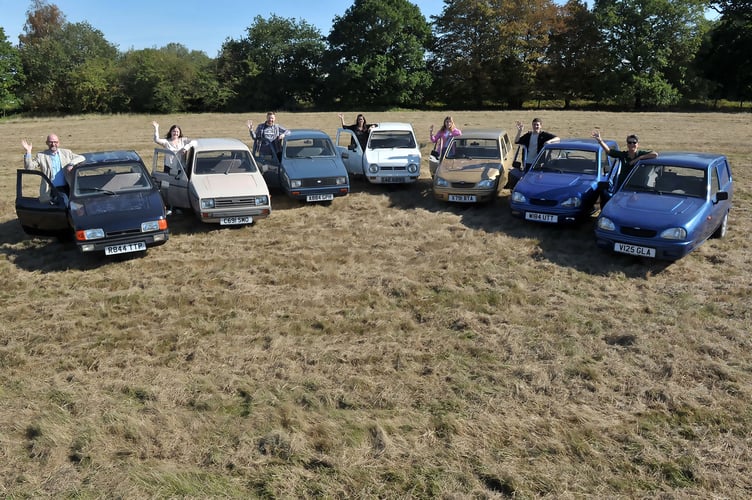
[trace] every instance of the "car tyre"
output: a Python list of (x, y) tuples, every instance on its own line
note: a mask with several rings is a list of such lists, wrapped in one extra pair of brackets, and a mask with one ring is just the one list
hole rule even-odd
[(720, 224), (713, 233), (711, 237), (718, 239), (722, 239), (726, 236), (727, 232), (728, 218), (728, 213), (725, 213)]

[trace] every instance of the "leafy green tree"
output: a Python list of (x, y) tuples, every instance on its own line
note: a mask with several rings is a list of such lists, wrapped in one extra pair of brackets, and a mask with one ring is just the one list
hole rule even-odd
[(202, 51), (190, 51), (180, 44), (172, 43), (159, 49), (130, 50), (123, 54), (120, 60), (120, 69), (119, 80), (127, 100), (123, 103), (129, 111), (153, 113), (171, 113), (183, 111), (199, 111), (216, 110), (222, 107), (222, 93), (215, 77), (212, 62)]
[(332, 29), (327, 39), (330, 47), (326, 65), (328, 96), (331, 102), (360, 108), (373, 107), (416, 106), (423, 103), (431, 83), (431, 75), (427, 68), (425, 55), (431, 44), (431, 28), (418, 7), (406, 0), (356, 0), (343, 16), (335, 16)]
[(478, 107), (497, 102), (505, 102), (509, 108), (520, 108), (526, 99), (543, 89), (536, 88), (537, 74), (546, 62), (546, 51), (552, 26), (556, 20), (556, 7), (551, 0), (537, 0), (533, 2), (519, 2), (512, 0), (445, 0), (444, 10), (434, 21), (436, 37), (432, 57), (440, 77), (434, 87), (434, 95), (446, 95), (451, 102)]
[(721, 17), (710, 30), (697, 56), (697, 66), (704, 76), (716, 85), (711, 97), (743, 101), (752, 99), (752, 55), (748, 49), (752, 44), (752, 1), (740, 1), (731, 2), (715, 2), (716, 10), (721, 13)]
[(547, 89), (553, 97), (565, 99), (565, 108), (569, 108), (573, 98), (592, 98), (595, 92), (606, 55), (606, 51), (594, 16), (582, 0), (569, 0), (566, 4), (560, 7), (557, 22), (552, 28), (546, 53), (547, 65), (537, 74), (540, 81), (538, 87)]
[(704, 23), (704, 0), (595, 0), (594, 9), (605, 40), (609, 55), (605, 63), (604, 84), (601, 88), (601, 98), (615, 98), (617, 102), (639, 108), (646, 106), (664, 106), (677, 103), (681, 96), (681, 89), (687, 85), (693, 57), (702, 39)]
[(273, 15), (268, 20), (256, 15), (252, 24), (247, 30), (247, 37), (240, 40), (226, 40), (221, 49), (217, 64), (218, 79), (226, 85), (230, 85), (228, 107), (234, 110), (296, 109), (313, 105), (318, 99), (323, 87), (322, 70), (322, 61), (326, 46), (318, 29), (303, 20), (298, 21)]
[(13, 47), (7, 39), (4, 29), (0, 26), (0, 111), (3, 115), (9, 111), (13, 111), (20, 108), (20, 101), (16, 94), (17, 89), (25, 80), (21, 65), (21, 61), (17, 49)]
[(110, 43), (106, 41), (102, 33), (85, 23), (65, 23), (58, 30), (53, 30), (41, 37), (31, 37), (19, 50), (27, 80), (24, 90), (24, 106), (32, 111), (80, 113), (108, 110), (110, 101), (116, 96), (117, 84), (114, 63), (117, 57), (117, 49)]

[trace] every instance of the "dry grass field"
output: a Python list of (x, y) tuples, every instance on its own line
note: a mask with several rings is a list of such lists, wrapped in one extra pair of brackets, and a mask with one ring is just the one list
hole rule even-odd
[[(57, 132), (63, 146), (78, 152), (134, 148), (151, 164), (151, 119), (159, 120), (163, 130), (178, 122), (189, 137), (227, 136), (248, 139), (245, 119), (262, 120), (264, 115), (94, 116), (0, 120), (0, 495), (7, 498), (54, 497), (83, 498), (559, 498), (752, 498), (752, 276), (751, 245), (752, 121), (749, 114), (550, 112), (451, 112), (460, 127), (501, 126), (513, 130), (514, 121), (542, 117), (545, 129), (563, 136), (587, 136), (595, 125), (623, 146), (625, 134), (636, 131), (647, 149), (721, 151), (732, 160), (737, 188), (727, 239), (709, 241), (683, 260), (669, 264), (610, 254), (595, 248), (592, 221), (571, 229), (528, 224), (509, 215), (508, 190), (487, 207), (454, 206), (433, 201), (425, 158), (421, 183), (408, 187), (378, 187), (354, 179), (352, 194), (327, 206), (301, 204), (274, 193), (272, 216), (249, 227), (229, 229), (203, 225), (187, 214), (170, 216), (171, 241), (141, 257), (112, 259), (80, 255), (73, 244), (24, 236), (14, 212), (15, 170), (22, 167), (22, 137), (43, 149), (46, 133)], [(414, 125), (427, 159), (429, 124), (440, 125), (444, 112), (365, 113), (369, 121), (409, 121)], [(320, 128), (334, 136), (338, 122), (337, 113), (279, 113), (283, 126)]]

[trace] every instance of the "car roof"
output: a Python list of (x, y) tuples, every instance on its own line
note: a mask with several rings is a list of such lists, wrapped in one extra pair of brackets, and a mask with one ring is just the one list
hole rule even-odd
[(721, 159), (726, 160), (725, 155), (712, 153), (694, 152), (671, 151), (669, 152), (661, 152), (656, 159), (643, 160), (640, 162), (646, 164), (671, 165), (699, 168), (705, 168), (715, 161)]
[(296, 129), (291, 131), (286, 137), (286, 139), (314, 138), (326, 138), (331, 139), (328, 134), (321, 130), (313, 129)]
[(80, 163), (79, 165), (88, 165), (100, 163), (119, 162), (126, 162), (130, 161), (143, 162), (140, 156), (134, 150), (113, 150), (111, 151), (89, 152), (81, 154), (86, 158), (85, 162)]
[(503, 129), (481, 128), (478, 129), (467, 129), (463, 130), (461, 136), (455, 136), (456, 139), (470, 139), (474, 138), (483, 139), (497, 139), (502, 136), (508, 133)]
[(194, 150), (197, 151), (230, 149), (228, 150), (238, 149), (249, 150), (248, 146), (243, 142), (238, 139), (232, 138), (203, 138), (199, 139), (196, 139), (192, 142), (195, 142)]
[(387, 130), (408, 130), (412, 131), (413, 129), (411, 123), (399, 122), (381, 122), (377, 124), (377, 127), (372, 131)]
[[(543, 147), (563, 149), (575, 149), (594, 150), (600, 148), (600, 146), (596, 139), (592, 138), (566, 138), (559, 141), (559, 142), (547, 144)], [(618, 149), (617, 141), (609, 139), (603, 139), (603, 142), (608, 145), (610, 149)]]

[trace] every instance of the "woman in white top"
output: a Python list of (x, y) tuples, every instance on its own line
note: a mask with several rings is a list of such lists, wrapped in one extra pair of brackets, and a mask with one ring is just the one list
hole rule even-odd
[[(152, 124), (154, 128), (154, 142), (171, 151), (175, 152), (180, 158), (182, 162), (185, 157), (185, 152), (194, 144), (189, 139), (183, 136), (181, 128), (177, 125), (172, 125), (164, 138), (159, 138), (159, 124), (154, 120)], [(172, 164), (168, 161), (166, 156), (165, 172), (170, 173)]]

